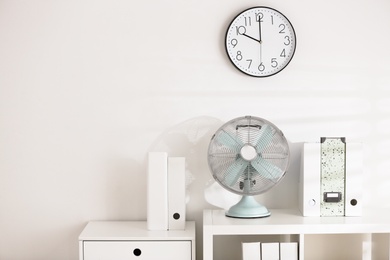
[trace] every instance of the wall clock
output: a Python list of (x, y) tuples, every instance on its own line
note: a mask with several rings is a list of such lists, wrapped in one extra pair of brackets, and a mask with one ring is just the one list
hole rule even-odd
[(266, 77), (274, 75), (283, 70), (290, 62), (294, 55), (296, 47), (296, 35), (293, 27), (289, 20), (280, 12), (272, 8), (261, 6), (247, 9), (238, 14), (232, 21), (227, 30), (225, 40), (225, 45), (228, 56), (230, 60), (237, 69), (246, 74), (255, 77)]

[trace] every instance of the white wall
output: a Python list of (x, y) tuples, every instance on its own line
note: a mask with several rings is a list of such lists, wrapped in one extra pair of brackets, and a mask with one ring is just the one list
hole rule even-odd
[[(388, 176), (390, 149), (390, 50), (390, 2), (386, 0), (303, 1), (197, 0), (108, 1), (104, 0), (61, 1), (57, 0), (0, 0), (0, 259), (58, 260), (78, 258), (77, 238), (87, 221), (97, 219), (146, 219), (146, 160), (148, 151), (167, 150), (171, 155), (186, 156), (189, 185), (188, 219), (198, 220), (198, 259), (201, 259), (201, 218), (203, 209), (213, 207), (208, 202), (221, 201), (232, 196), (213, 185), (206, 161), (206, 152), (210, 135), (224, 122), (237, 116), (254, 115), (270, 120), (281, 129), (295, 148), (303, 141), (316, 141), (321, 136), (346, 136), (349, 141), (363, 141), (365, 145), (365, 167), (367, 178), (365, 190), (365, 206), (390, 207), (390, 180)], [(223, 44), (225, 31), (229, 22), (240, 10), (256, 5), (271, 6), (283, 12), (295, 26), (298, 42), (295, 57), (284, 71), (273, 77), (262, 79), (248, 77), (236, 70), (227, 59)], [(299, 155), (294, 149), (291, 171), (279, 186), (259, 198), (272, 207), (295, 206), (297, 201), (296, 181)]]

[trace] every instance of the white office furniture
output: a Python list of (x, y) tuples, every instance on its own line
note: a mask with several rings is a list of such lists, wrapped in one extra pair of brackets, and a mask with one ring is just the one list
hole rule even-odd
[(146, 221), (90, 221), (79, 236), (79, 260), (130, 260), (134, 259), (141, 260), (195, 260), (195, 222), (187, 220), (185, 230), (163, 231), (148, 231)]
[[(303, 217), (298, 209), (273, 209), (271, 217), (252, 219), (242, 219), (225, 217), (225, 210), (204, 210), (203, 215), (203, 260), (213, 260), (214, 250), (214, 236), (242, 236), (246, 235), (257, 236), (256, 239), (261, 242), (263, 237), (274, 235), (281, 237), (281, 242), (285, 242), (286, 238), (292, 242), (298, 242), (298, 251), (300, 260), (308, 259), (362, 259), (364, 260), (389, 259), (390, 210), (365, 210), (364, 216), (358, 217)], [(358, 253), (359, 258), (351, 257), (347, 254), (357, 255)], [(353, 243), (353, 247), (346, 247), (347, 243)], [(324, 239), (318, 243), (320, 238)], [(330, 246), (326, 245), (328, 242)]]

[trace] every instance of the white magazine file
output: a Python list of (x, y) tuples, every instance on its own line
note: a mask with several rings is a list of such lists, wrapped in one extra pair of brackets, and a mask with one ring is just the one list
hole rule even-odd
[(168, 184), (167, 182), (168, 170), (167, 163), (168, 165), (167, 157), (168, 159), (167, 153), (163, 152), (150, 152), (148, 155), (147, 185), (147, 224), (148, 230), (168, 230)]
[(186, 210), (186, 193), (185, 180), (185, 157), (168, 157), (168, 230), (185, 230)]

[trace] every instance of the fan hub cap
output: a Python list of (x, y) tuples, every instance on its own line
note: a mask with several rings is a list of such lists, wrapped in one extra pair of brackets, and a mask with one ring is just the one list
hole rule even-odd
[(257, 154), (256, 148), (251, 145), (247, 144), (246, 144), (241, 148), (240, 153), (241, 157), (245, 160), (247, 161), (251, 161), (256, 158)]

